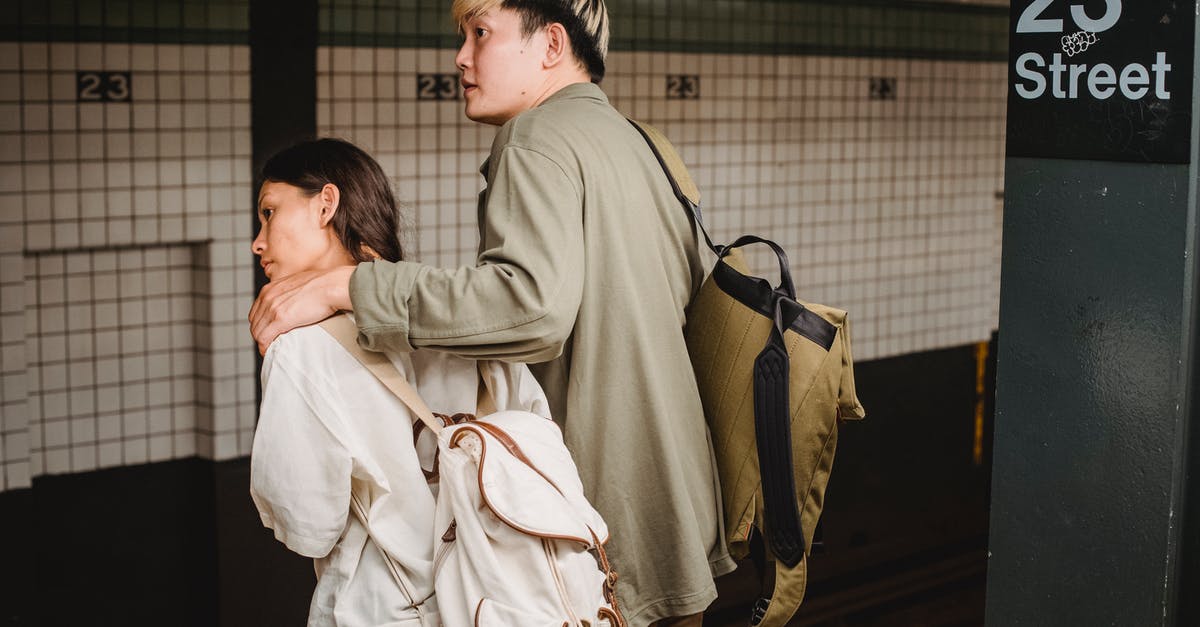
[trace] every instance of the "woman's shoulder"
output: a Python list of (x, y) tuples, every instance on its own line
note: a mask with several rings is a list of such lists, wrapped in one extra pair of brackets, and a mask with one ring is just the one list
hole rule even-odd
[[(331, 383), (371, 376), (368, 369), (333, 336), (317, 324), (294, 329), (278, 336), (269, 348), (263, 362), (263, 372), (267, 373), (275, 363), (284, 363), (288, 369), (303, 372), (308, 379), (317, 379)], [(408, 378), (413, 368), (412, 360), (407, 356), (385, 352), (384, 354), (401, 375)]]
[(280, 335), (273, 341), (264, 357), (263, 365), (264, 373), (277, 364), (283, 364), (286, 369), (296, 372), (302, 372), (310, 378), (335, 379), (342, 374), (354, 371), (357, 360), (339, 344), (337, 340), (317, 324), (294, 329)]
[(297, 328), (281, 334), (270, 345), (264, 358), (289, 359), (311, 358), (317, 354), (329, 351), (331, 347), (341, 348), (336, 344), (336, 340), (317, 325), (312, 325)]

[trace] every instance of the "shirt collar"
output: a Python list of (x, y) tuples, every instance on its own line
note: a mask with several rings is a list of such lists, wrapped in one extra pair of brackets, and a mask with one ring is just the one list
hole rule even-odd
[[(608, 97), (596, 84), (579, 82), (568, 85), (546, 98), (538, 106), (544, 105), (551, 102), (562, 101), (574, 99), (588, 99), (608, 104)], [(479, 172), (486, 180), (491, 160), (490, 155), (481, 164)]]
[(598, 85), (588, 82), (581, 82), (568, 85), (546, 98), (539, 106), (552, 102), (571, 99), (590, 99), (599, 101), (604, 103), (608, 103), (608, 98)]

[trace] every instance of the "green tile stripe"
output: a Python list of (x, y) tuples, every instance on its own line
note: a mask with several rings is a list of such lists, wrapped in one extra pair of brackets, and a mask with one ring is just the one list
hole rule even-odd
[(713, 1), (706, 16), (691, 8), (699, 0), (686, 0), (677, 15), (696, 16), (683, 18), (612, 11), (613, 50), (654, 50), (705, 53), (778, 54), (818, 54), (843, 56), (896, 57), (975, 60), (1006, 60), (1008, 32), (1008, 8), (949, 4), (853, 1), (805, 1), (779, 2)]
[[(1007, 59), (1008, 7), (889, 0), (608, 0), (613, 32), (612, 51), (672, 51), (696, 53), (811, 54), (997, 61)], [(248, 43), (249, 0), (19, 0), (0, 13), (0, 41), (99, 41), (153, 43)], [(320, 0), (319, 27), (321, 45), (454, 48), (460, 41), (449, 18), (449, 0)]]
[(325, 45), (387, 47), (400, 47), (455, 48), (461, 43), (450, 17), (450, 0), (402, 0), (398, 1), (356, 0), (318, 0), (318, 22), (319, 44)]
[[(622, 51), (673, 51), (697, 53), (806, 54), (1000, 61), (1007, 59), (1009, 7), (930, 2), (905, 2), (901, 0), (658, 0), (608, 0), (613, 36), (610, 49)], [(454, 48), (460, 42), (449, 19), (449, 0), (321, 0), (319, 6), (319, 36), (321, 45)]]
[(57, 41), (143, 43), (249, 43), (249, 0), (204, 1), (200, 0), (19, 0), (0, 12), (0, 41)]

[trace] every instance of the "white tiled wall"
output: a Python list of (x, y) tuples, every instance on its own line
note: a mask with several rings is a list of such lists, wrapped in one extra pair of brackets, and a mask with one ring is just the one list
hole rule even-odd
[[(1000, 205), (996, 195), (1002, 189), (1005, 111), (1005, 66), (1001, 63), (884, 59), (628, 52), (611, 54), (604, 89), (623, 113), (661, 127), (679, 148), (702, 190), (706, 221), (718, 243), (749, 232), (778, 240), (791, 254), (791, 269), (802, 298), (850, 310), (856, 359), (865, 360), (986, 340), (998, 322)], [(495, 132), (463, 118), (461, 102), (416, 100), (417, 73), (453, 73), (453, 51), (324, 47), (318, 53), (318, 132), (347, 138), (370, 150), (397, 182), (399, 196), (408, 207), (410, 252), (426, 263), (447, 266), (471, 263), (476, 248), (475, 198), (483, 182), (477, 171)], [(666, 100), (667, 74), (699, 74), (699, 100)], [(869, 100), (871, 77), (896, 78), (896, 100)], [(751, 257), (764, 273), (774, 266), (761, 255)]]
[[(32, 476), (198, 455), (219, 460), (248, 453), (254, 422), (254, 349), (243, 322), (253, 293), (248, 48), (244, 46), (0, 43), (0, 447), (0, 489), (28, 486)], [(706, 218), (718, 242), (749, 231), (777, 239), (788, 249), (801, 297), (851, 310), (857, 359), (864, 360), (984, 340), (997, 325), (1004, 102), (1004, 64), (891, 59), (614, 52), (604, 87), (620, 111), (660, 126), (676, 142), (702, 188)], [(318, 55), (318, 124), (320, 133), (345, 137), (369, 149), (394, 177), (408, 216), (404, 240), (411, 256), (442, 266), (471, 263), (476, 243), (475, 198), (483, 182), (477, 172), (495, 130), (466, 121), (458, 101), (417, 101), (417, 73), (453, 73), (453, 50), (322, 47)], [(75, 71), (95, 69), (131, 71), (135, 94), (131, 103), (76, 103)], [(666, 100), (666, 74), (699, 74), (699, 100)], [(896, 78), (896, 100), (868, 99), (870, 77)]]
[(436, 265), (451, 266), (471, 262), (477, 241), (476, 220), (476, 197), (483, 184), (478, 171), (490, 145), (495, 129), (465, 120), (461, 101), (420, 101), (416, 100), (417, 73), (454, 73), (454, 51), (438, 49), (376, 49), (361, 47), (321, 47), (317, 56), (318, 84), (318, 133), (345, 138), (367, 149), (394, 178), (406, 225), (401, 225), (406, 256)]
[[(247, 250), (251, 220), (248, 46), (3, 42), (0, 46), (0, 345), (2, 352), (0, 488), (23, 487), (37, 474), (84, 470), (195, 455), (220, 459), (247, 454), (253, 427), (254, 352), (243, 322), (253, 292), (252, 257)], [(76, 71), (128, 71), (132, 78), (132, 100), (119, 103), (77, 103)]]
[(197, 325), (193, 251), (190, 245), (109, 250), (42, 253), (26, 257), (26, 360), (30, 387), (29, 406), (31, 413), (42, 418), (30, 432), (32, 474), (57, 473), (188, 456), (197, 453)]

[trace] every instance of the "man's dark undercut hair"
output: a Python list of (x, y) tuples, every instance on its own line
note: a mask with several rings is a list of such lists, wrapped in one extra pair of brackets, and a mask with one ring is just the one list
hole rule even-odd
[(604, 0), (455, 0), (452, 9), (452, 15), (461, 28), (466, 21), (496, 7), (515, 11), (520, 15), (522, 22), (522, 35), (527, 38), (538, 30), (552, 23), (562, 24), (571, 43), (572, 53), (588, 73), (593, 83), (600, 83), (604, 76), (609, 36), (608, 15)]
[(577, 13), (576, 5), (586, 5), (580, 8), (593, 14), (597, 12), (601, 13), (606, 23), (607, 16), (602, 0), (510, 0), (502, 0), (501, 7), (518, 11), (522, 18), (522, 33), (527, 36), (548, 25), (556, 22), (562, 24), (566, 30), (575, 56), (582, 62), (593, 83), (600, 83), (606, 72), (604, 56), (599, 49), (597, 38), (589, 32), (583, 16)]

